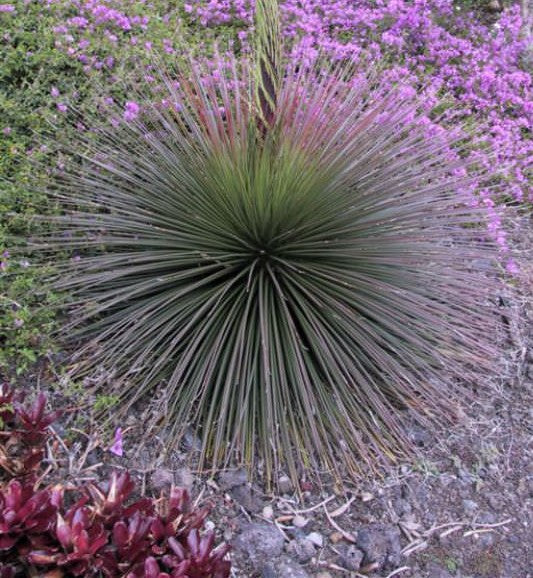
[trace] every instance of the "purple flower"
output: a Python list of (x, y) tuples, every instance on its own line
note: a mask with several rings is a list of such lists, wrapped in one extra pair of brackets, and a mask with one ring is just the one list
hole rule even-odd
[(109, 451), (114, 454), (118, 456), (123, 456), (123, 445), (122, 428), (118, 427), (115, 431), (113, 444), (110, 446)]
[(60, 94), (60, 93), (56, 86), (52, 87), (50, 92), (52, 97), (55, 98), (57, 98)]
[(505, 268), (507, 273), (513, 276), (514, 276), (518, 274), (520, 270), (518, 266), (515, 261), (512, 258), (508, 260)]
[(11, 13), (15, 12), (15, 6), (11, 4), (0, 4), (0, 13)]
[(139, 114), (140, 110), (140, 106), (135, 102), (131, 101), (127, 101), (125, 105), (125, 109), (123, 115), (124, 119), (127, 121), (132, 121), (136, 119)]
[(62, 103), (57, 103), (56, 106), (59, 111), (63, 113), (64, 113), (67, 111), (67, 107), (66, 104)]

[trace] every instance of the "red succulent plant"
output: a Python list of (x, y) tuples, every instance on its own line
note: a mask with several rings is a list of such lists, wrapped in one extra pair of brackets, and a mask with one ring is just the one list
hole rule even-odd
[(37, 476), (41, 465), (50, 425), (59, 413), (45, 411), (46, 397), (42, 394), (27, 408), (16, 402), (15, 392), (5, 384), (0, 389), (0, 419), (3, 428), (0, 432), (0, 466), (8, 479), (0, 488), (0, 578), (11, 578), (36, 574), (48, 578), (87, 577), (124, 578), (224, 578), (229, 576), (230, 562), (224, 559), (229, 549), (227, 545), (216, 546), (213, 532), (199, 533), (208, 513), (208, 508), (191, 508), (188, 494), (184, 489), (173, 488), (168, 496), (156, 500), (144, 497), (133, 501), (134, 483), (128, 472), (112, 473), (108, 482), (88, 484), (76, 493), (73, 504), (66, 508), (62, 485), (38, 489)]

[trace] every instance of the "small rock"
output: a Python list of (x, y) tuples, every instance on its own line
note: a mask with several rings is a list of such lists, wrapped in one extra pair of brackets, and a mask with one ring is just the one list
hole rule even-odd
[(174, 476), (176, 485), (184, 488), (188, 490), (192, 488), (194, 481), (194, 476), (191, 471), (189, 467), (182, 467), (176, 471)]
[(288, 476), (284, 475), (278, 479), (278, 491), (282, 494), (287, 494), (291, 493), (293, 489), (293, 485), (292, 482)]
[(341, 550), (340, 553), (339, 564), (348, 570), (355, 571), (359, 570), (361, 564), (364, 557), (364, 553), (352, 544), (350, 544)]
[(504, 503), (503, 505), (503, 500), (498, 496), (493, 495), (489, 495), (488, 499), (487, 500), (489, 505), (493, 510), (497, 511), (501, 511), (503, 509)]
[(490, 12), (497, 13), (502, 11), (503, 10), (503, 6), (501, 4), (499, 0), (492, 0), (488, 3), (487, 8)]
[(216, 527), (214, 522), (211, 520), (206, 520), (204, 524), (204, 526), (205, 530), (209, 531), (213, 531), (215, 528)]
[(308, 523), (307, 519), (300, 515), (296, 515), (292, 520), (292, 524), (296, 527), (298, 528), (302, 528)]
[(448, 487), (449, 485), (454, 483), (456, 479), (456, 477), (451, 474), (445, 473), (444, 473), (439, 476), (438, 481), (443, 487)]
[(362, 502), (366, 502), (370, 501), (374, 499), (374, 495), (368, 492), (361, 492), (360, 497), (362, 501)]
[(496, 539), (496, 534), (492, 532), (486, 532), (486, 533), (474, 535), (474, 536), (483, 547), (483, 548), (487, 549), (493, 546)]
[(227, 491), (237, 486), (246, 484), (248, 482), (248, 478), (247, 473), (245, 469), (239, 469), (237, 470), (232, 470), (223, 472), (219, 474), (218, 479), (218, 483), (220, 487), (223, 491)]
[(432, 578), (453, 578), (453, 575), (449, 571), (438, 564), (434, 562), (429, 562), (426, 567), (427, 574)]
[(286, 548), (287, 552), (293, 556), (297, 559), (299, 563), (305, 563), (309, 561), (315, 554), (315, 547), (312, 542), (305, 538), (303, 539), (298, 539), (290, 541)]
[(475, 482), (475, 476), (470, 472), (463, 468), (459, 468), (457, 474), (458, 472), (458, 478), (463, 482), (467, 484), (471, 484)]
[(101, 453), (98, 447), (96, 449), (91, 451), (87, 456), (86, 461), (87, 465), (92, 466), (100, 462), (101, 462)]
[(185, 432), (184, 437), (183, 435), (182, 441), (183, 449), (187, 452), (193, 450), (197, 451), (202, 449), (202, 443), (200, 437), (189, 427)]
[(273, 510), (272, 506), (268, 505), (263, 508), (262, 513), (263, 517), (269, 520), (273, 518)]
[(250, 512), (257, 513), (263, 509), (263, 502), (260, 497), (256, 494), (248, 484), (233, 487), (229, 493), (233, 500)]
[(394, 500), (393, 505), (395, 511), (398, 516), (404, 516), (409, 514), (412, 512), (412, 508), (409, 502), (402, 498), (398, 498)]
[(416, 446), (421, 447), (426, 447), (430, 446), (433, 440), (431, 433), (428, 430), (417, 424), (411, 424), (408, 428), (407, 432), (410, 439)]
[(335, 531), (336, 532), (331, 533), (329, 537), (330, 541), (334, 544), (338, 543), (339, 542), (343, 539), (343, 534), (339, 532)]
[(268, 564), (262, 568), (261, 574), (261, 578), (277, 578), (277, 573), (275, 569), (272, 565)]
[(315, 578), (333, 578), (331, 574), (328, 572), (320, 572), (315, 575)]
[(277, 568), (279, 578), (311, 578), (304, 568), (297, 564), (289, 558), (282, 558), (276, 565), (276, 570)]
[(319, 548), (322, 548), (324, 543), (323, 536), (317, 532), (312, 532), (307, 535), (306, 539)]
[(401, 560), (401, 555), (400, 532), (396, 526), (380, 524), (370, 524), (369, 526), (362, 529), (358, 532), (357, 543), (358, 548), (364, 553), (363, 565), (377, 564), (379, 568), (385, 568), (398, 565)]
[(492, 512), (484, 512), (478, 517), (477, 522), (484, 524), (492, 524), (497, 522), (496, 517)]
[(284, 544), (284, 536), (274, 525), (263, 523), (246, 523), (241, 526), (241, 531), (237, 537), (233, 540), (233, 546), (237, 552), (239, 551), (258, 567), (264, 567), (266, 563), (279, 556), (282, 552)]
[(170, 487), (175, 483), (175, 479), (174, 474), (171, 470), (163, 468), (157, 468), (152, 474), (150, 479), (151, 485), (154, 490), (160, 490), (166, 487)]
[(301, 566), (291, 559), (285, 556), (283, 556), (275, 563), (274, 567), (276, 572), (275, 577), (278, 578), (310, 578), (309, 574)]
[(475, 501), (467, 499), (466, 499), (461, 503), (463, 503), (463, 507), (466, 513), (472, 513), (476, 510), (478, 509), (478, 505)]

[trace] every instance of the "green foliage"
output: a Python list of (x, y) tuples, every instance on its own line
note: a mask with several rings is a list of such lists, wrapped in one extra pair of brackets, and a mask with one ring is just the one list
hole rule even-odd
[[(89, 42), (88, 54), (101, 60), (112, 57), (113, 66), (99, 69), (85, 67), (77, 58), (67, 54), (64, 38), (53, 30), (78, 13), (72, 3), (64, 1), (54, 2), (47, 6), (40, 2), (29, 2), (13, 13), (0, 13), (0, 25), (2, 32), (0, 39), (0, 255), (5, 250), (10, 252), (9, 267), (0, 272), (0, 371), (5, 374), (24, 372), (38, 358), (55, 346), (51, 333), (54, 326), (56, 293), (40, 291), (48, 264), (38, 253), (29, 255), (31, 266), (25, 268), (18, 265), (21, 258), (18, 252), (41, 228), (34, 219), (35, 215), (52, 214), (59, 209), (42, 191), (50, 170), (54, 170), (61, 159), (52, 143), (58, 139), (68, 143), (78, 131), (69, 115), (58, 111), (57, 104), (61, 103), (76, 107), (80, 116), (95, 114), (98, 106), (102, 101), (102, 88), (120, 104), (129, 98), (125, 87), (146, 83), (145, 72), (152, 63), (152, 53), (161, 54), (164, 62), (183, 61), (183, 53), (165, 53), (165, 43), (170, 42), (176, 47), (186, 42), (188, 55), (212, 53), (215, 36), (223, 42), (236, 36), (237, 26), (220, 26), (207, 31), (189, 24), (182, 4), (158, 0), (157, 5), (160, 14), (168, 14), (168, 21), (154, 16), (152, 7), (142, 4), (129, 7), (129, 16), (150, 16), (150, 26), (143, 40), (142, 31), (137, 31), (138, 43), (130, 42), (132, 33), (118, 29), (114, 31), (119, 42), (114, 42), (106, 35), (101, 35), (97, 45), (89, 30), (76, 31), (73, 46), (80, 41)], [(154, 52), (146, 50), (144, 42), (149, 39)], [(57, 90), (61, 96), (53, 98), (52, 90)]]
[(93, 406), (94, 412), (101, 412), (113, 408), (120, 400), (118, 396), (114, 395), (98, 395), (95, 399)]
[(258, 454), (264, 461), (266, 479), (283, 466), (296, 481), (304, 467), (353, 472), (370, 468), (409, 448), (399, 410), (407, 408), (413, 419), (424, 422), (449, 418), (464, 393), (456, 380), (489, 369), (495, 353), (491, 342), (492, 312), (483, 306), (485, 291), (494, 291), (494, 280), (470, 267), (473, 258), (492, 258), (493, 248), (472, 224), (483, 225), (485, 209), (474, 207), (466, 193), (468, 168), (459, 158), (449, 160), (450, 137), (427, 138), (416, 112), (418, 104), (392, 91), (385, 99), (379, 83), (351, 82), (351, 71), (318, 61), (308, 68), (295, 61), (283, 72), (284, 84), (277, 97), (274, 120), (266, 132), (258, 121), (263, 112), (255, 97), (254, 70), (245, 62), (229, 61), (217, 86), (205, 83), (205, 71), (199, 66), (176, 87), (163, 71), (168, 99), (177, 109), (146, 99), (142, 116), (113, 128), (103, 118), (96, 141), (79, 137), (77, 150), (85, 150), (83, 161), (57, 182), (53, 196), (62, 202), (67, 214), (50, 221), (58, 229), (44, 241), (81, 253), (79, 262), (65, 261), (55, 286), (72, 294), (72, 338), (91, 337), (88, 347), (78, 353), (89, 371), (107, 370), (113, 383), (101, 382), (102, 393), (119, 397), (119, 413), (147, 394), (156, 395), (172, 442), (178, 442), (191, 425), (202, 438), (201, 458), (219, 466), (234, 458), (251, 467)]
[(51, 164), (49, 151), (40, 145), (39, 136), (50, 132), (50, 122), (57, 116), (51, 107), (50, 92), (52, 86), (59, 85), (65, 90), (73, 87), (81, 70), (77, 64), (54, 48), (53, 17), (44, 15), (39, 3), (29, 3), (22, 14), (5, 18), (4, 36), (0, 41), (0, 130), (2, 134), (0, 141), (0, 254), (7, 250), (10, 257), (3, 257), (4, 268), (0, 272), (0, 370), (6, 373), (21, 373), (52, 347), (49, 336), (54, 323), (52, 306), (56, 296), (51, 292), (42, 292), (43, 264), (35, 254), (27, 254), (24, 258), (16, 252), (37, 230), (32, 217), (50, 210), (47, 197), (41, 191), (43, 171), (36, 169), (36, 163)]

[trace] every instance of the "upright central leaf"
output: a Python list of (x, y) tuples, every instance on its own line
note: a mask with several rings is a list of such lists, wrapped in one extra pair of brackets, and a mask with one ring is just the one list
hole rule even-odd
[(263, 132), (271, 128), (274, 123), (281, 85), (282, 73), (282, 40), (278, 0), (256, 0), (255, 7), (255, 60), (256, 98), (259, 117), (259, 129)]

